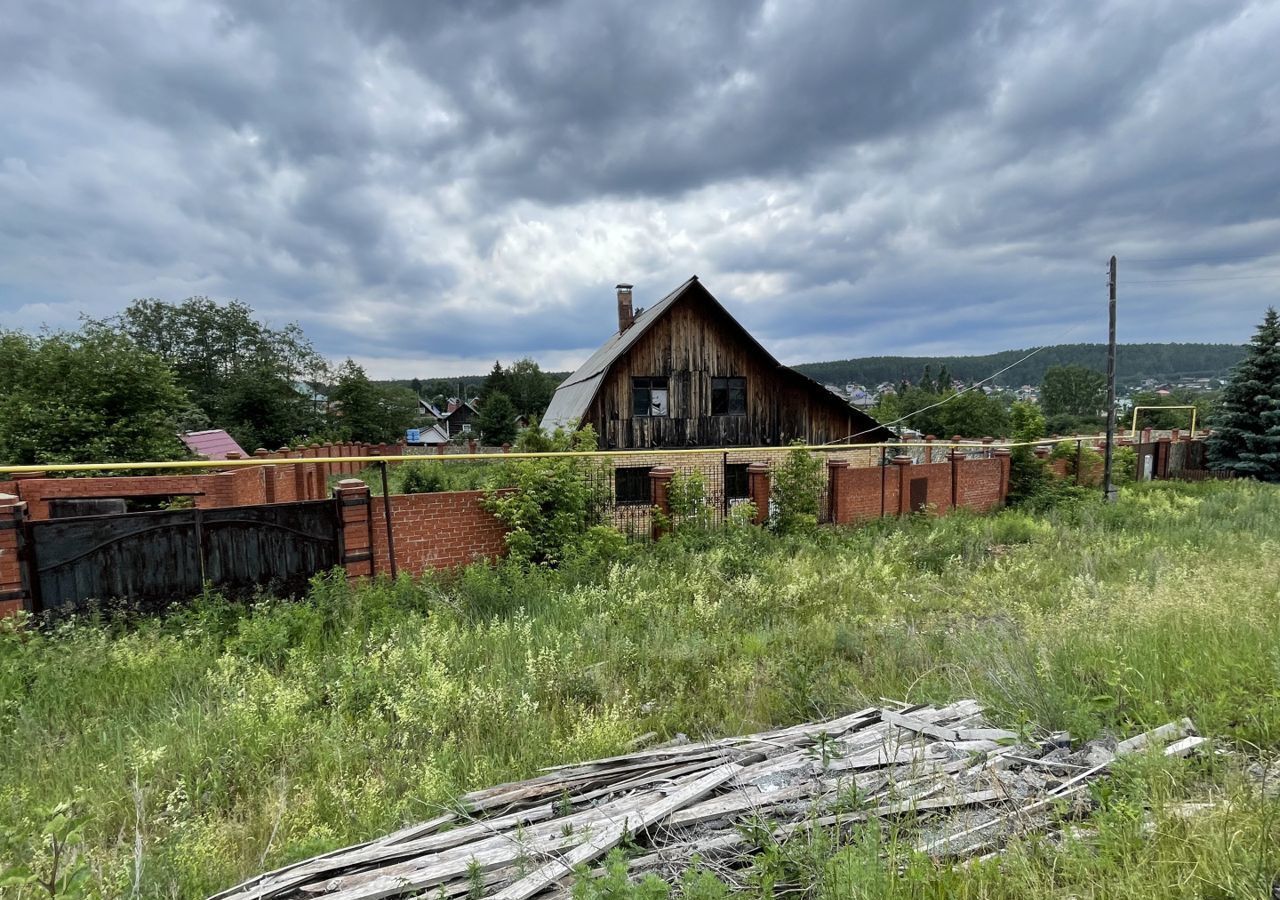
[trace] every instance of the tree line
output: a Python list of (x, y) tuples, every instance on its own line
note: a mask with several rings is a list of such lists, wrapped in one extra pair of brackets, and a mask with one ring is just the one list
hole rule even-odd
[[(860, 383), (870, 386), (916, 378), (926, 364), (934, 369), (946, 368), (954, 378), (967, 382), (977, 381), (1015, 363), (1031, 351), (1027, 348), (977, 356), (926, 357), (882, 356), (799, 364), (795, 369), (820, 382), (837, 384)], [(1224, 375), (1240, 362), (1246, 350), (1240, 345), (1196, 343), (1139, 343), (1118, 345), (1117, 362), (1121, 386), (1133, 386), (1148, 378), (1162, 379)], [(1062, 344), (1044, 347), (1031, 358), (1014, 366), (998, 380), (1004, 385), (1041, 384), (1048, 369), (1058, 366), (1080, 366), (1102, 372), (1106, 367), (1106, 344)]]
[(249, 305), (236, 301), (222, 305), (202, 296), (175, 303), (141, 298), (110, 319), (84, 321), (78, 330), (0, 333), (0, 463), (25, 464), (182, 459), (187, 453), (178, 433), (222, 427), (248, 452), (311, 441), (390, 441), (398, 438), (418, 414), (417, 398), (406, 389), (374, 384), (359, 365), (349, 359), (334, 369), (318, 352), (296, 324), (274, 329), (256, 319)]

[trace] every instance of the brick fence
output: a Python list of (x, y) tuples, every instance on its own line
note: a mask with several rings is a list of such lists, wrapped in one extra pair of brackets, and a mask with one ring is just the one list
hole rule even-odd
[(481, 559), (498, 557), (505, 553), (505, 527), (482, 506), (485, 491), (448, 492), (393, 495), (389, 498), (371, 497), (368, 486), (358, 479), (343, 479), (335, 488), (342, 515), (343, 558), (348, 560), (347, 571), (352, 578), (391, 572), (386, 513), (389, 504), (391, 540), (394, 544), (397, 571), (419, 574), (431, 569), (455, 568)]
[[(27, 504), (27, 515), (35, 521), (50, 518), (57, 500), (88, 499), (162, 499), (190, 496), (195, 507), (205, 509), (320, 499), (329, 497), (328, 482), (331, 476), (356, 474), (365, 463), (350, 462), (241, 467), (203, 474), (117, 476), (82, 478), (21, 477), (0, 482), (0, 493), (10, 494)], [(335, 444), (314, 444), (271, 451), (260, 449), (252, 456), (265, 459), (304, 459), (333, 457), (400, 456), (404, 448), (396, 444), (339, 443)]]

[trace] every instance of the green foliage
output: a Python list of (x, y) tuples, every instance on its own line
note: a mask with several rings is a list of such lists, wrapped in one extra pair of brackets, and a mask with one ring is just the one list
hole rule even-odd
[(1118, 486), (1132, 483), (1137, 480), (1137, 453), (1134, 448), (1126, 446), (1117, 446), (1113, 450), (1112, 484)]
[(477, 425), (483, 442), (491, 447), (514, 442), (517, 435), (517, 429), (515, 421), (517, 414), (516, 408), (506, 394), (500, 391), (493, 391), (482, 399)]
[(440, 463), (415, 462), (400, 465), (402, 471), (398, 486), (400, 493), (409, 494), (440, 492), (446, 490), (446, 481), (444, 464)]
[(92, 324), (75, 333), (51, 333), (35, 337), (13, 332), (0, 332), (0, 458), (0, 462), (23, 464), (163, 460), (179, 459), (187, 455), (177, 436), (181, 422), (189, 414), (190, 404), (163, 361), (127, 339)]
[(772, 520), (775, 531), (784, 532), (809, 529), (817, 525), (821, 492), (824, 486), (823, 462), (797, 443), (793, 450), (785, 456), (772, 474), (771, 499), (776, 507)]
[(1209, 459), (1212, 467), (1269, 482), (1280, 482), (1280, 318), (1274, 308), (1269, 308), (1247, 350), (1246, 357), (1237, 369), (1223, 393), (1221, 411), (1214, 422), (1213, 432), (1208, 441)]
[[(1180, 429), (1187, 430), (1191, 425), (1191, 411), (1186, 409), (1173, 409), (1164, 412), (1157, 407), (1195, 406), (1197, 430), (1210, 425), (1217, 417), (1223, 396), (1222, 392), (1193, 391), (1185, 388), (1175, 388), (1163, 396), (1153, 392), (1137, 392), (1131, 395), (1130, 399), (1134, 406), (1155, 407), (1139, 410), (1137, 418), (1137, 428), (1141, 430), (1148, 427), (1160, 430)], [(1117, 429), (1128, 429), (1130, 422), (1119, 421)]]
[[(541, 459), (519, 459), (508, 462), (506, 476), (513, 490), (493, 493), (485, 501), (485, 507), (508, 527), (507, 544), (510, 557), (524, 565), (554, 565), (563, 560), (574, 544), (591, 526), (600, 524), (599, 518), (608, 501), (608, 480), (601, 463), (588, 457), (557, 457)], [(589, 427), (575, 431), (557, 430), (545, 438), (547, 446), (556, 451), (594, 451), (598, 442), (594, 430)]]
[(872, 414), (878, 421), (889, 422), (906, 418), (901, 425), (945, 439), (957, 435), (967, 438), (1005, 435), (1009, 429), (1009, 414), (1002, 399), (984, 394), (979, 388), (959, 393), (947, 382), (944, 386), (932, 374), (927, 366), (917, 385), (901, 384), (896, 393), (883, 396)]
[(505, 370), (498, 360), (485, 380), (480, 393), (481, 409), (485, 408), (495, 394), (504, 394), (513, 406), (512, 418), (518, 414), (534, 421), (539, 420), (548, 405), (560, 381), (559, 377), (542, 372), (538, 364), (530, 358), (524, 358), (513, 363)]
[(402, 439), (406, 429), (413, 425), (418, 415), (417, 401), (409, 390), (374, 384), (366, 375), (363, 368), (348, 358), (337, 373), (337, 381), (330, 393), (330, 401), (336, 408), (340, 428), (347, 439), (361, 442), (388, 443)]
[(1031, 403), (1020, 401), (1011, 405), (1010, 412), (1010, 435), (1014, 443), (1020, 443), (1038, 440), (1046, 435), (1046, 423), (1045, 418), (1038, 405)]
[(298, 392), (293, 386), (296, 381), (324, 381), (327, 377), (327, 365), (295, 323), (275, 330), (255, 319), (252, 308), (238, 300), (221, 305), (205, 297), (193, 297), (176, 304), (153, 299), (135, 299), (118, 317), (100, 325), (128, 337), (134, 344), (160, 357), (175, 375), (178, 385), (189, 393), (192, 402), (213, 426), (225, 428), (249, 452), (258, 447), (277, 448), (297, 434), (308, 434), (322, 427), (323, 410), (317, 410), (311, 397)]
[(1100, 411), (1105, 409), (1106, 387), (1106, 377), (1099, 371), (1080, 365), (1061, 365), (1048, 368), (1041, 381), (1040, 401), (1047, 418), (1067, 417), (1071, 420), (1099, 421)]
[(701, 473), (697, 471), (676, 472), (673, 476), (668, 489), (668, 500), (672, 523), (677, 528), (705, 528), (711, 525), (711, 512), (706, 496), (705, 481)]

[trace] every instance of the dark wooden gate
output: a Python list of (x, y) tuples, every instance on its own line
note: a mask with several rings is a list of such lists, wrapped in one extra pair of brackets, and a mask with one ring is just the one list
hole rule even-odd
[(909, 481), (909, 507), (912, 512), (920, 512), (926, 510), (928, 506), (928, 478), (914, 478)]
[(28, 572), (35, 611), (69, 612), (95, 601), (122, 601), (133, 607), (152, 608), (195, 597), (207, 585), (235, 595), (259, 588), (278, 594), (298, 594), (313, 574), (340, 564), (340, 521), (335, 500), (321, 500), (254, 506), (145, 512), (25, 522)]

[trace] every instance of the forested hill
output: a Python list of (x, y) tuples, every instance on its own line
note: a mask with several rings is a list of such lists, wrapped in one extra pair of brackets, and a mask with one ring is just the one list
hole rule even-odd
[[(918, 379), (925, 365), (930, 365), (935, 373), (944, 365), (952, 377), (966, 381), (984, 379), (1030, 353), (1032, 348), (976, 356), (924, 357), (884, 356), (799, 364), (792, 367), (821, 382), (842, 385), (852, 382), (872, 386), (885, 382)], [(1191, 377), (1209, 377), (1227, 374), (1243, 356), (1244, 348), (1238, 345), (1194, 343), (1120, 344), (1117, 349), (1117, 380), (1122, 385), (1133, 385), (1147, 378), (1162, 380)], [(1062, 344), (1049, 346), (997, 378), (996, 383), (1008, 385), (1039, 384), (1047, 368), (1057, 365), (1075, 364), (1106, 372), (1106, 344)]]

